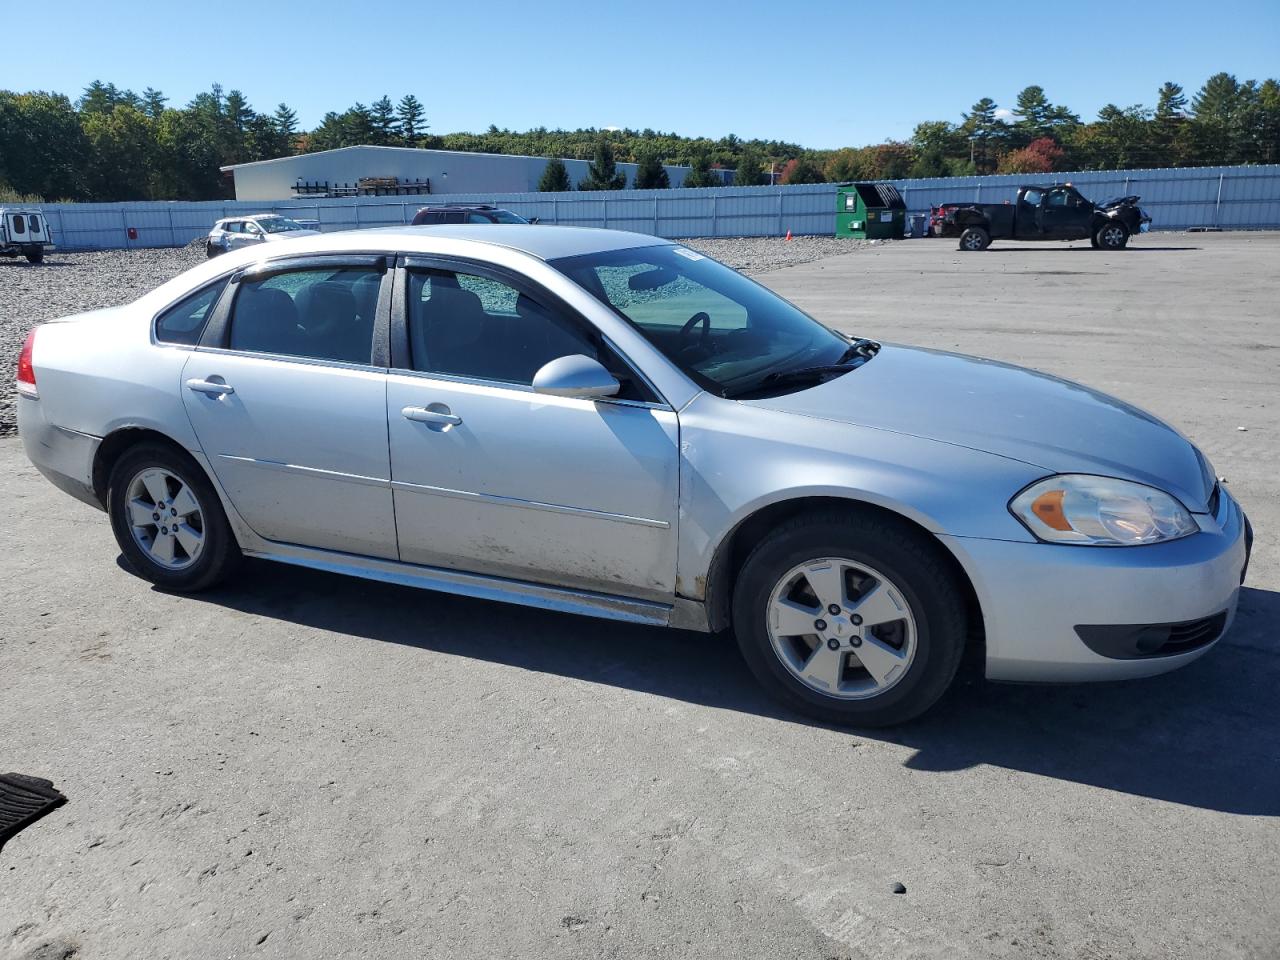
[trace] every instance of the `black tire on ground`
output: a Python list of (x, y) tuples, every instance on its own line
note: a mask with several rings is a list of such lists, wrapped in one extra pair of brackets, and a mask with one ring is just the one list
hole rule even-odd
[(206, 242), (206, 252), (207, 258), (212, 258), (224, 252), (223, 250), (210, 242)]
[(959, 237), (959, 249), (965, 251), (979, 251), (984, 250), (991, 244), (990, 235), (986, 229), (974, 226), (966, 228)]
[(1096, 235), (1090, 237), (1090, 244), (1092, 248), (1096, 250), (1100, 248)]
[[(964, 593), (939, 544), (904, 521), (876, 514), (833, 511), (804, 515), (782, 524), (754, 548), (740, 571), (733, 596), (733, 625), (739, 648), (753, 674), (771, 695), (797, 711), (827, 722), (859, 726), (885, 726), (905, 722), (927, 711), (947, 691), (959, 667), (968, 631), (968, 613)], [(822, 693), (805, 684), (786, 667), (770, 641), (768, 622), (769, 599), (776, 585), (792, 569), (813, 559), (839, 557), (874, 568), (897, 586), (916, 623), (916, 651), (905, 674), (882, 693), (862, 700), (843, 700)]]
[[(215, 490), (202, 469), (190, 456), (176, 447), (156, 442), (142, 442), (123, 453), (113, 466), (108, 483), (108, 511), (115, 538), (130, 567), (139, 575), (163, 589), (176, 592), (195, 592), (209, 588), (233, 574), (242, 560), (242, 555)], [(152, 558), (135, 539), (130, 519), (129, 488), (135, 478), (152, 467), (164, 470), (189, 487), (198, 504), (200, 512), (200, 533), (204, 541), (193, 563), (181, 570), (168, 569)]]
[(33, 264), (39, 264), (43, 262), (44, 258), (44, 251), (43, 247), (30, 248), (24, 251), (24, 255), (28, 263)]
[(1094, 234), (1095, 248), (1106, 250), (1120, 250), (1126, 246), (1129, 238), (1129, 232), (1127, 227), (1118, 221), (1109, 221), (1103, 223)]

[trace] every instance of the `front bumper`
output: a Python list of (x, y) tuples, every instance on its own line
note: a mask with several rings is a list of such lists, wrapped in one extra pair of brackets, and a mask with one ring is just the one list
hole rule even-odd
[[(997, 681), (1085, 681), (1153, 676), (1182, 666), (1205, 654), (1230, 627), (1248, 557), (1247, 521), (1240, 507), (1223, 487), (1215, 516), (1196, 515), (1202, 531), (1183, 539), (1153, 546), (1112, 548), (940, 537), (967, 570), (981, 605), (986, 637), (986, 676)], [(1202, 621), (1225, 613), (1215, 637), (1179, 652), (1119, 657), (1101, 655), (1082, 640), (1078, 626), (1167, 625)]]

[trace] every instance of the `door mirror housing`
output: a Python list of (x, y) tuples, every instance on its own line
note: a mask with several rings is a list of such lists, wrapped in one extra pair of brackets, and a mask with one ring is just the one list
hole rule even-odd
[(620, 389), (620, 383), (596, 360), (581, 354), (574, 354), (560, 357), (549, 362), (539, 369), (533, 379), (532, 386), (535, 392), (550, 395), (586, 399), (597, 399), (616, 395)]

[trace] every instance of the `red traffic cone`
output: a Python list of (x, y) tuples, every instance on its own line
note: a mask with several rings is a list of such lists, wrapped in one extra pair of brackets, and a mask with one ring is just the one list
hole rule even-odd
[(785, 238), (786, 241), (792, 241), (792, 233), (790, 229), (788, 229)]

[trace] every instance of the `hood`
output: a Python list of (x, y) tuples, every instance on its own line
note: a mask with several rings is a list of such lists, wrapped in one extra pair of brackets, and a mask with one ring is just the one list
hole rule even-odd
[(1108, 210), (1127, 205), (1136, 205), (1140, 199), (1140, 195), (1128, 195), (1109, 199), (1097, 205), (1099, 209)]
[(277, 242), (286, 240), (320, 235), (320, 231), (314, 230), (304, 229), (302, 230), (293, 230), (276, 233), (263, 233), (263, 239), (267, 242)]
[(1142, 410), (1090, 388), (1043, 373), (995, 361), (918, 348), (885, 344), (877, 356), (859, 368), (825, 383), (782, 396), (743, 401), (749, 405), (936, 440), (1028, 463), (1051, 473), (1087, 473), (1133, 480), (1172, 493), (1194, 512), (1204, 512), (1214, 483), (1212, 474), (1194, 446), (1176, 430)]

